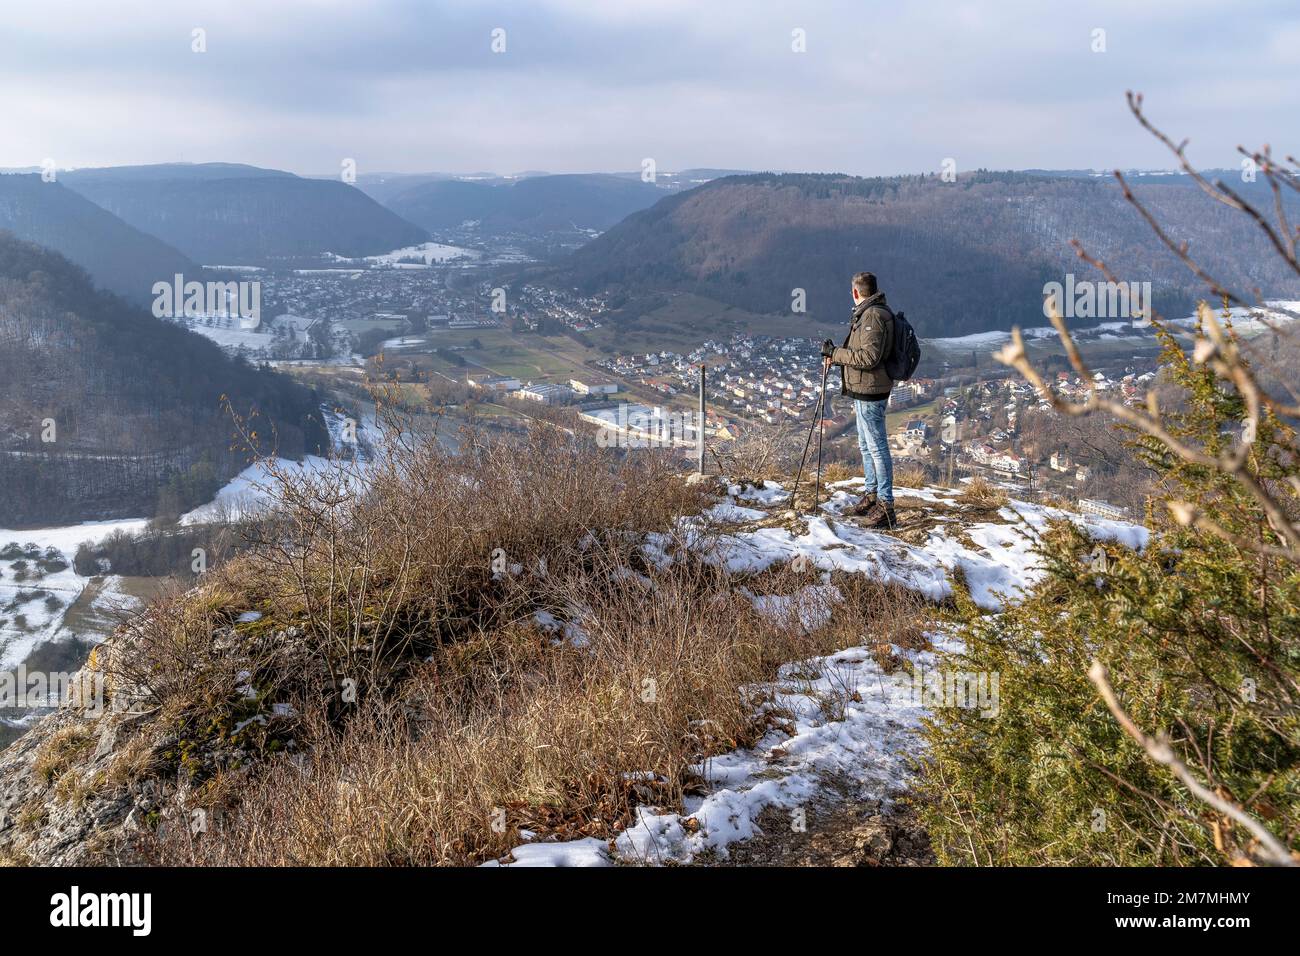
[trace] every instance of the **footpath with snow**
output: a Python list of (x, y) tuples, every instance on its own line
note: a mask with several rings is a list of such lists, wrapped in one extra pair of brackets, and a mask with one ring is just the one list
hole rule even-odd
[[(920, 753), (919, 729), (929, 698), (910, 673), (882, 671), (865, 643), (828, 656), (786, 664), (766, 691), (762, 707), (795, 715), (781, 730), (773, 729), (754, 746), (714, 757), (694, 768), (710, 789), (704, 796), (687, 796), (682, 812), (641, 805), (634, 824), (612, 841), (595, 838), (558, 842), (527, 842), (488, 866), (592, 866), (688, 863), (706, 851), (725, 858), (731, 845), (759, 834), (758, 815), (773, 808), (794, 814), (815, 800), (830, 780), (850, 783), (863, 799), (888, 803), (907, 787), (913, 759)], [(977, 519), (957, 492), (946, 489), (897, 489), (901, 519), (920, 508), (928, 520), (905, 537), (866, 530), (840, 515), (862, 490), (860, 479), (830, 485), (832, 494), (815, 515), (795, 522), (778, 521), (789, 509), (789, 492), (769, 481), (760, 487), (729, 485), (723, 500), (684, 529), (698, 553), (738, 574), (758, 573), (776, 564), (802, 560), (822, 572), (823, 582), (789, 598), (754, 597), (759, 612), (787, 614), (793, 601), (805, 626), (816, 629), (842, 597), (830, 581), (830, 571), (856, 572), (906, 586), (935, 601), (952, 594), (951, 574), (961, 571), (976, 603), (993, 614), (1031, 589), (1044, 575), (1034, 550), (1035, 535), (1054, 519), (1073, 521), (1095, 539), (1140, 549), (1148, 544), (1148, 530), (1135, 524), (1089, 517), (1010, 498), (1004, 506), (980, 509)], [(940, 654), (962, 649), (949, 633), (933, 632), (931, 651), (893, 649), (918, 668), (934, 669)], [(644, 546), (647, 559), (659, 564), (672, 561), (666, 538), (651, 537)]]

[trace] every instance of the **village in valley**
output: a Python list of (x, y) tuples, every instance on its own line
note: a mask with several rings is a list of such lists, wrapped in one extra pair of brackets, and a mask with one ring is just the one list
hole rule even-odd
[[(764, 428), (799, 431), (811, 423), (820, 385), (820, 351), (816, 337), (735, 332), (639, 351), (625, 351), (610, 298), (528, 281), (498, 285), (482, 267), (528, 260), (517, 244), (487, 243), (476, 249), (435, 242), (367, 260), (342, 260), (312, 268), (256, 270), (266, 308), (258, 320), (229, 311), (177, 319), (226, 348), (257, 363), (352, 371), (362, 378), (385, 377), (425, 391), (428, 404), (454, 416), (464, 403), (498, 412), (486, 419), (493, 427), (524, 427), (529, 419), (567, 417), (610, 432), (619, 444), (654, 443), (693, 447), (698, 439), (700, 376), (704, 370), (704, 440), (723, 446)], [(1030, 497), (1051, 496), (1105, 517), (1125, 517), (1133, 509), (1115, 501), (1104, 458), (1076, 443), (1049, 440), (1035, 424), (1055, 416), (1048, 403), (1005, 367), (950, 340), (938, 340), (913, 380), (896, 384), (889, 400), (887, 420), (895, 462), (945, 484), (980, 474)], [(1092, 382), (1084, 383), (1068, 366), (1051, 371), (1051, 387), (1067, 401), (1082, 401), (1092, 387), (1130, 404), (1142, 402), (1155, 374), (1155, 354), (1137, 349), (1101, 365)], [(851, 468), (858, 456), (850, 401), (839, 396), (839, 371), (831, 371), (822, 421), (831, 454)]]
[[(1037, 416), (1056, 416), (1049, 402), (1021, 379), (990, 363), (985, 377), (962, 373), (918, 378), (896, 384), (887, 404), (891, 449), (896, 463), (912, 463), (939, 481), (979, 474), (1017, 488), (1024, 495), (1048, 494), (1077, 501), (1078, 507), (1104, 517), (1124, 518), (1129, 510), (1098, 497), (1106, 485), (1097, 473), (1105, 464), (1066, 446), (1048, 446), (1037, 440), (1024, 441), (1023, 424)], [(809, 422), (819, 389), (820, 350), (812, 339), (736, 335), (725, 341), (710, 340), (688, 353), (661, 352), (622, 356), (599, 363), (605, 372), (661, 393), (665, 401), (696, 400), (701, 366), (706, 370), (706, 400), (712, 434), (736, 438), (747, 428)], [(1050, 385), (1063, 400), (1083, 402), (1092, 388), (1131, 404), (1144, 403), (1146, 390), (1155, 377), (1154, 366), (1127, 367), (1116, 376), (1098, 371), (1089, 384), (1066, 370), (1055, 374)], [(838, 371), (829, 376), (823, 425), (827, 435), (853, 442), (852, 404), (839, 396)]]

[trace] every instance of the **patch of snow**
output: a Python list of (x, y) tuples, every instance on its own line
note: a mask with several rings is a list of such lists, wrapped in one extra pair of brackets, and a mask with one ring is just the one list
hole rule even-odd
[[(190, 524), (256, 515), (267, 507), (273, 499), (274, 483), (266, 462), (258, 461), (246, 468), (218, 491), (213, 500), (192, 510), (181, 516), (180, 524)], [(306, 456), (301, 462), (285, 459), (274, 459), (278, 468), (292, 475), (324, 475), (337, 471), (346, 481), (353, 482), (365, 467), (365, 462), (349, 463), (318, 456)]]
[(761, 486), (748, 485), (743, 488), (738, 484), (729, 485), (728, 491), (730, 496), (740, 500), (751, 501), (766, 505), (771, 505), (789, 499), (790, 495), (781, 485), (775, 482), (764, 480)]
[[(960, 652), (961, 644), (951, 632), (930, 633), (932, 650), (893, 649), (916, 666), (914, 672), (883, 672), (865, 645), (783, 666), (772, 685), (749, 689), (768, 701), (761, 707), (794, 714), (792, 733), (770, 730), (757, 744), (712, 758), (693, 769), (714, 789), (704, 796), (687, 796), (681, 812), (639, 805), (633, 824), (610, 843), (594, 838), (565, 842), (528, 843), (512, 850), (513, 866), (606, 865), (619, 861), (651, 864), (688, 863), (705, 851), (726, 857), (732, 844), (760, 834), (759, 815), (773, 807), (795, 813), (815, 797), (828, 775), (854, 782), (867, 798), (885, 801), (908, 785), (912, 762), (922, 747), (917, 731), (928, 712), (925, 682), (912, 676), (936, 668), (941, 654)], [(685, 536), (648, 535), (642, 549), (648, 561), (663, 568), (673, 562), (672, 542), (681, 541), (738, 574), (753, 573), (800, 556), (817, 569), (857, 571), (904, 584), (936, 600), (952, 592), (948, 573), (960, 568), (977, 603), (994, 612), (1020, 596), (1044, 574), (1034, 551), (1036, 536), (1053, 519), (1071, 520), (1093, 537), (1140, 549), (1149, 545), (1149, 531), (1139, 525), (1090, 517), (1013, 499), (998, 514), (1005, 524), (990, 521), (961, 523), (969, 543), (951, 536), (942, 524), (932, 529), (923, 548), (839, 520), (842, 509), (852, 503), (863, 482), (859, 479), (830, 484), (832, 495), (820, 515), (805, 518), (801, 534), (777, 527), (707, 536), (693, 533), (697, 525), (684, 523)], [(759, 613), (788, 618), (794, 614), (810, 630), (825, 622), (833, 604), (843, 598), (837, 588), (825, 582), (789, 596), (748, 595)], [(897, 494), (955, 510), (955, 493), (947, 489), (897, 489)], [(769, 482), (749, 493), (772, 505), (790, 497), (779, 485)], [(731, 485), (725, 506), (747, 496), (738, 485)]]
[(736, 523), (761, 519), (766, 517), (767, 513), (761, 510), (741, 506), (735, 503), (734, 499), (728, 495), (727, 499), (710, 508), (704, 513), (706, 518), (721, 523)]
[(511, 851), (513, 862), (490, 861), (482, 865), (486, 867), (508, 866), (517, 867), (578, 867), (609, 866), (613, 864), (606, 842), (597, 838), (584, 838), (571, 841), (531, 843), (520, 846)]
[(908, 674), (884, 674), (864, 646), (782, 667), (776, 681), (767, 687), (772, 699), (763, 707), (784, 709), (793, 714), (793, 736), (773, 729), (751, 748), (737, 750), (705, 761), (693, 769), (715, 789), (706, 796), (687, 796), (682, 813), (649, 806), (638, 806), (635, 822), (614, 840), (612, 852), (605, 841), (592, 838), (571, 842), (526, 844), (511, 851), (516, 865), (608, 865), (616, 859), (644, 864), (687, 863), (706, 850), (726, 857), (730, 845), (762, 833), (757, 820), (763, 811), (773, 807), (794, 811), (810, 802), (820, 790), (822, 778), (831, 774), (855, 782), (868, 797), (887, 801), (907, 784), (917, 745), (916, 731), (926, 713)]
[(797, 616), (801, 628), (806, 632), (811, 633), (829, 622), (833, 613), (833, 605), (843, 600), (838, 588), (830, 585), (807, 586), (799, 593), (792, 595), (750, 595), (751, 602), (758, 613), (778, 621), (792, 620)]
[(586, 630), (582, 628), (580, 624), (570, 620), (562, 620), (547, 610), (539, 610), (534, 613), (533, 618), (536, 624), (544, 631), (561, 635), (561, 639), (570, 643), (576, 647), (587, 647), (590, 643), (590, 637)]
[[(386, 253), (358, 258), (349, 258), (327, 253), (326, 258), (339, 263), (353, 263), (362, 262), (377, 266), (386, 266), (404, 268), (426, 268), (435, 263), (441, 263), (459, 259), (477, 259), (483, 254), (479, 251), (435, 242), (426, 242), (418, 245), (405, 247)], [(420, 263), (402, 262), (414, 259), (422, 260)]]
[[(1251, 335), (1269, 331), (1269, 324), (1276, 326), (1291, 323), (1294, 319), (1278, 309), (1300, 314), (1300, 300), (1266, 300), (1263, 308), (1232, 307), (1231, 312), (1234, 329), (1242, 334)], [(954, 337), (923, 339), (924, 343), (941, 349), (971, 351), (993, 351), (1010, 342), (1012, 334), (1008, 331), (995, 330)], [(1130, 321), (1111, 321), (1071, 330), (1079, 339), (1094, 338), (1109, 340), (1150, 338), (1150, 329), (1135, 328)], [(1058, 334), (1052, 326), (1037, 325), (1020, 328), (1025, 340), (1053, 338)], [(1191, 329), (1195, 324), (1197, 318), (1193, 315), (1169, 321), (1171, 325)], [(1124, 331), (1131, 331), (1128, 335), (1115, 334)]]
[[(974, 600), (982, 607), (995, 612), (1036, 584), (1044, 573), (1035, 551), (1036, 536), (1054, 519), (1071, 520), (1093, 537), (1138, 549), (1146, 547), (1150, 533), (1139, 525), (1087, 516), (1013, 499), (998, 515), (1004, 522), (971, 522), (963, 525), (964, 538), (953, 537), (944, 525), (932, 529), (923, 547), (909, 544), (891, 535), (862, 528), (855, 523), (838, 519), (862, 489), (861, 478), (833, 484), (833, 496), (823, 504), (821, 514), (804, 518), (803, 533), (792, 533), (786, 526), (718, 534), (705, 558), (720, 564), (733, 574), (757, 574), (779, 563), (803, 559), (816, 569), (867, 573), (877, 580), (900, 584), (936, 601), (952, 594), (949, 572), (959, 569), (965, 576)], [(918, 498), (951, 507), (954, 499), (941, 489), (898, 489), (897, 496)], [(775, 489), (764, 489), (771, 500), (780, 500)], [(654, 555), (657, 564), (668, 556)]]

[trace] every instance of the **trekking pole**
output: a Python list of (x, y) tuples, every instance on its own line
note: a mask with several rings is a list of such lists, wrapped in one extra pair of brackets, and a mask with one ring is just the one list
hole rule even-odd
[(811, 444), (813, 432), (820, 417), (822, 403), (824, 399), (824, 389), (814, 407), (814, 417), (806, 439), (805, 446), (797, 473), (793, 491), (791, 496), (792, 510), (794, 514), (798, 515), (797, 496), (798, 488)]
[(815, 421), (818, 433), (817, 465), (814, 500), (812, 510), (814, 514), (819, 506), (822, 463), (824, 428), (824, 400), (826, 392), (826, 382), (829, 370), (823, 362), (823, 372), (821, 384), (821, 398), (818, 413)]

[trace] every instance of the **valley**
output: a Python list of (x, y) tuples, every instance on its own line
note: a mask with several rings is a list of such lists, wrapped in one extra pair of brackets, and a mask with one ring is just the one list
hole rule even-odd
[[(926, 747), (973, 709), (926, 675), (984, 652), (983, 632), (1040, 612), (1046, 587), (1062, 587), (1062, 549), (1088, 547), (1106, 569), (1148, 561), (1161, 485), (1124, 425), (1159, 402), (1186, 402), (1189, 361), (1216, 320), (1276, 384), (1298, 358), (1287, 336), (1300, 315), (1300, 284), (1274, 266), (1255, 268), (1257, 306), (1190, 313), (1191, 289), (1150, 241), (1101, 231), (1123, 204), (1111, 187), (1080, 176), (977, 172), (960, 179), (749, 174), (650, 183), (609, 174), (337, 183), (226, 163), (78, 171), (46, 194), (19, 176), (0, 248), (0, 522), (0, 675), (130, 675), (114, 691), (123, 710), (88, 728), (71, 720), (84, 698), (0, 701), (0, 858), (82, 863), (110, 843), (122, 859), (222, 865), (314, 862), (521, 865), (935, 865), (966, 852), (916, 796), (936, 784)], [(863, 491), (854, 410), (832, 372), (823, 397), (820, 343), (847, 331), (846, 280), (864, 261), (879, 269), (889, 303), (916, 323), (922, 356), (913, 376), (893, 383), (884, 419), (900, 504), (890, 527), (866, 526), (853, 510)], [(370, 838), (393, 804), (454, 800), (425, 764), (474, 776), (492, 806), (423, 820), (435, 833)], [(1043, 237), (1073, 228), (1142, 263), (1140, 309), (1124, 284), (1075, 278), (1070, 248)], [(550, 791), (523, 795), (455, 741), (470, 705), (491, 722), (482, 744), (531, 769)], [(427, 768), (368, 791), (355, 816), (333, 816), (353, 779), (342, 747), (397, 749), (365, 760)], [(334, 727), (327, 707), (339, 674), (439, 731), (411, 731), (388, 711), (364, 710)], [(1187, 183), (1153, 176), (1140, 191), (1183, 231), (1218, 237), (1220, 222), (1191, 216)], [(168, 817), (190, 801), (220, 820), (217, 840), (180, 840)], [(312, 848), (246, 838), (260, 813), (273, 816)], [(1234, 270), (1259, 251), (1256, 238), (1214, 246), (1212, 268)], [(999, 668), (976, 669), (980, 718), (997, 720)], [(628, 686), (671, 686), (671, 707), (639, 711)], [(1045, 322), (1048, 296), (1067, 298), (1069, 343)], [(577, 792), (568, 754), (606, 749)], [(167, 268), (149, 287), (167, 292), (148, 309), (133, 295), (139, 275)], [(568, 725), (515, 721), (535, 708), (577, 710)], [(134, 279), (96, 248), (129, 241)], [(1077, 421), (1067, 411), (1103, 396), (1107, 412)], [(476, 697), (506, 674), (518, 685), (494, 701)], [(1040, 388), (1016, 372), (1017, 359), (1042, 372)], [(189, 280), (211, 293), (196, 307), (186, 299)], [(68, 241), (71, 222), (89, 223), (87, 242)]]

